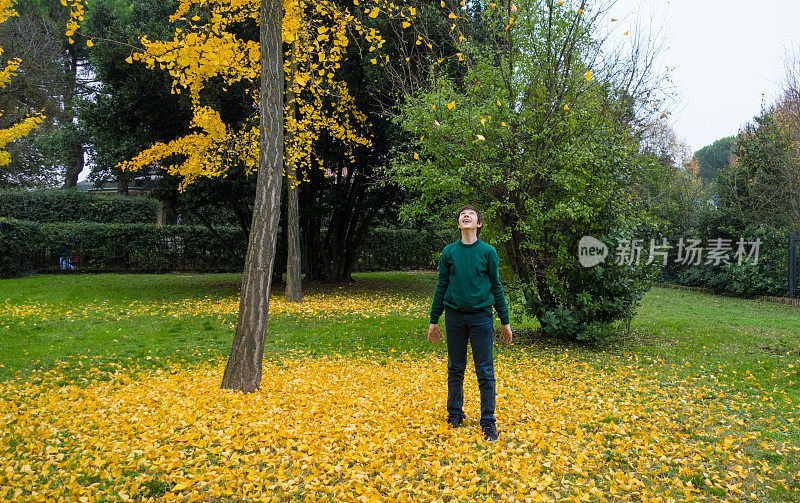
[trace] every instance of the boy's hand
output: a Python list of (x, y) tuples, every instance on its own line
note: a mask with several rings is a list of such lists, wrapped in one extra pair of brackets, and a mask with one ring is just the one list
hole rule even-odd
[(511, 343), (513, 336), (510, 324), (505, 324), (507, 325), (502, 325), (502, 328), (501, 339), (504, 343), (509, 344)]
[(430, 324), (428, 332), (428, 340), (433, 343), (441, 342), (443, 336), (439, 328), (438, 324)]

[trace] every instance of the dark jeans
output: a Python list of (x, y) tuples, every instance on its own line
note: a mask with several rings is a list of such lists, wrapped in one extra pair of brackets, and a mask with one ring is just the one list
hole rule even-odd
[(465, 417), (463, 410), (463, 384), (467, 353), (467, 343), (471, 345), (476, 374), (479, 386), (481, 403), (481, 414), (480, 423), (482, 427), (495, 423), (495, 395), (496, 389), (493, 362), (493, 319), (491, 315), (480, 313), (467, 313), (446, 309), (445, 316), (446, 337), (448, 356), (448, 390), (447, 409), (450, 416)]

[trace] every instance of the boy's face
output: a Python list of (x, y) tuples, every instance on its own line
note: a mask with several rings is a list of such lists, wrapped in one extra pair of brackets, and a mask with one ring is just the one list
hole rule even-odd
[(482, 222), (478, 222), (478, 218), (477, 214), (474, 210), (470, 209), (466, 209), (459, 214), (458, 225), (459, 229), (476, 229), (482, 227)]

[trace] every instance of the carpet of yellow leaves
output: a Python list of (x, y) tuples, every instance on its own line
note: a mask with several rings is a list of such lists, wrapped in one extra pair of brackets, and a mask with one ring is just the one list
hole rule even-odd
[[(30, 302), (12, 303), (8, 301), (0, 304), (0, 319), (21, 320), (30, 318), (43, 321), (51, 320), (68, 321), (91, 319), (120, 319), (136, 316), (159, 316), (163, 317), (237, 315), (239, 306), (239, 295), (220, 298), (211, 296), (166, 302), (144, 302), (137, 300), (123, 304), (106, 301), (85, 304)], [(282, 296), (270, 299), (269, 313), (277, 315), (285, 314), (290, 315), (322, 317), (332, 317), (348, 315), (358, 315), (362, 317), (371, 317), (396, 314), (424, 315), (430, 307), (430, 300), (379, 293), (358, 293), (346, 291), (306, 294), (304, 303), (287, 302)]]
[(668, 366), (631, 356), (604, 357), (604, 365), (595, 365), (574, 351), (564, 350), (542, 355), (521, 351), (496, 355), (498, 426), (502, 434), (496, 444), (485, 443), (478, 428), (479, 396), (473, 373), (465, 380), (466, 421), (461, 429), (450, 430), (445, 423), (446, 359), (441, 353), (424, 356), (314, 356), (297, 352), (266, 361), (261, 392), (249, 395), (220, 390), (221, 362), (144, 370), (121, 370), (87, 386), (59, 385), (60, 369), (41, 372), (34, 381), (11, 380), (0, 385), (0, 497), (29, 501), (216, 501), (237, 498), (250, 501), (679, 501), (698, 499), (747, 500), (752, 492), (783, 485), (792, 474), (760, 457), (763, 452), (786, 454), (798, 447), (781, 442), (791, 422), (768, 413), (771, 398), (747, 396), (722, 384), (709, 372), (664, 382), (665, 372), (654, 373), (651, 365)]

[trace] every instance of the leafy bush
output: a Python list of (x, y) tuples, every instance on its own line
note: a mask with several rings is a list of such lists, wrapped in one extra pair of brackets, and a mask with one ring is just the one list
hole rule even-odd
[(156, 200), (148, 197), (139, 197), (119, 195), (106, 195), (76, 192), (72, 190), (50, 189), (28, 190), (0, 190), (0, 216), (43, 223), (48, 222), (72, 222), (131, 223), (156, 223), (158, 204)]

